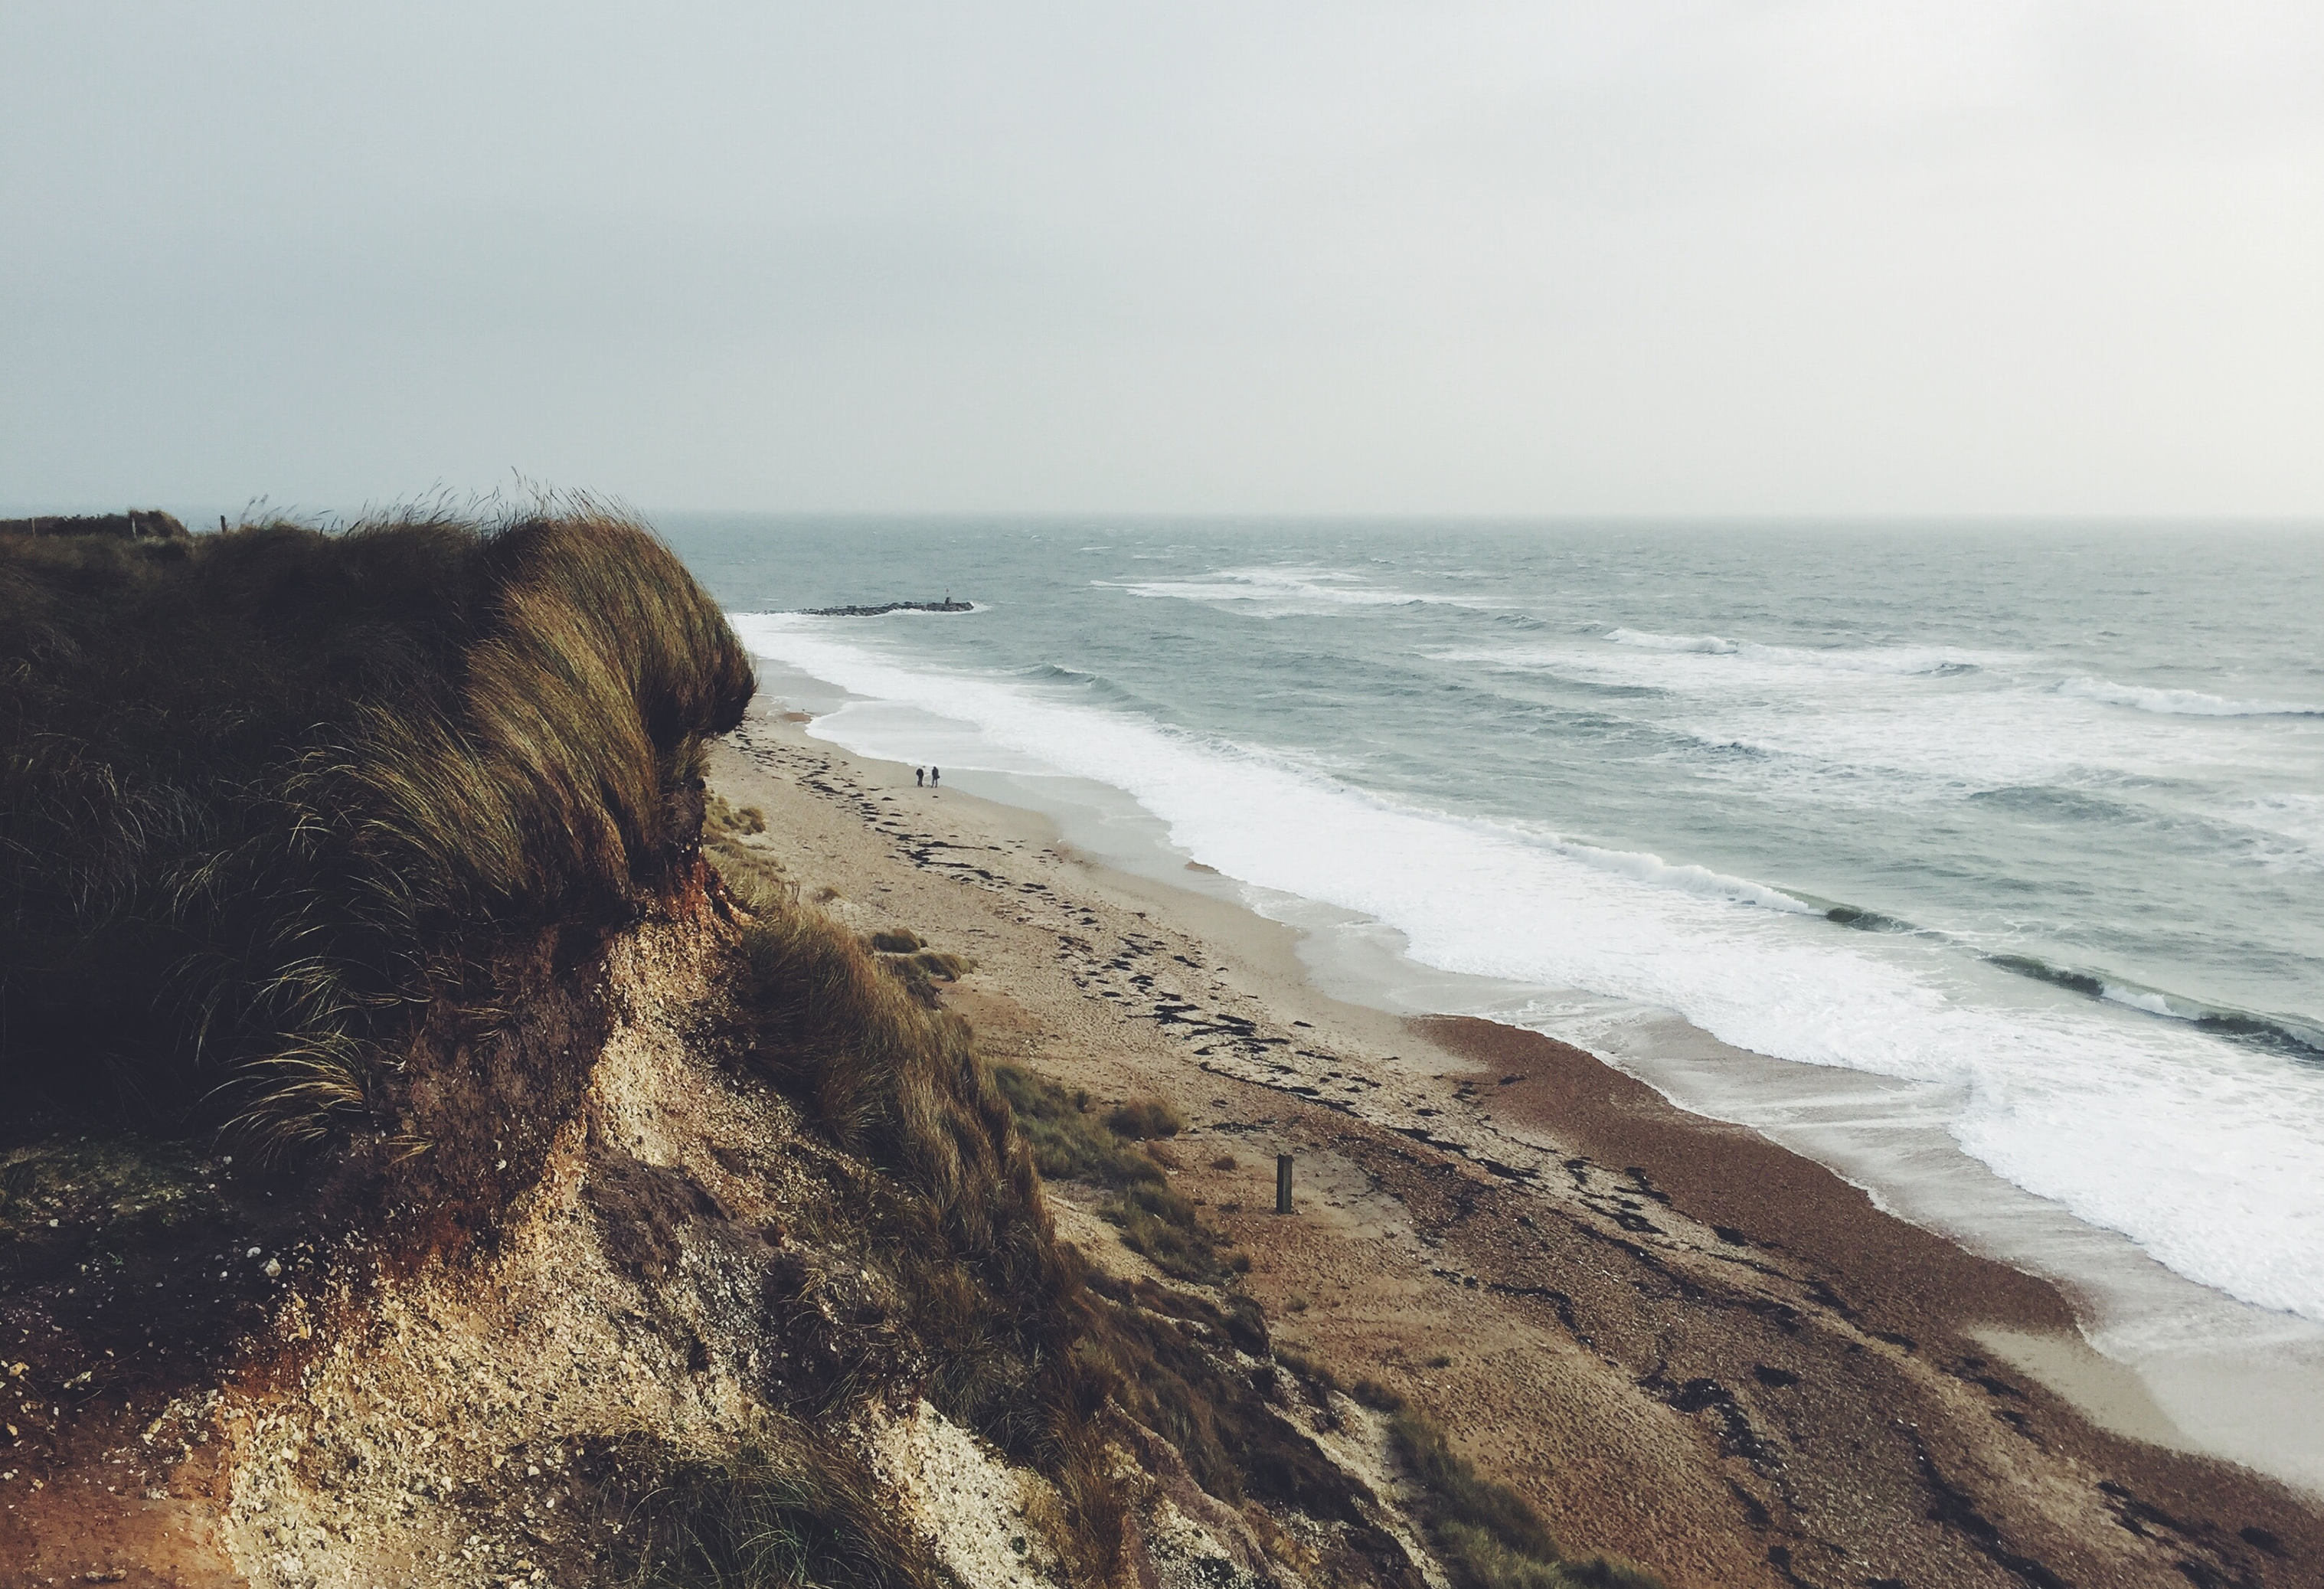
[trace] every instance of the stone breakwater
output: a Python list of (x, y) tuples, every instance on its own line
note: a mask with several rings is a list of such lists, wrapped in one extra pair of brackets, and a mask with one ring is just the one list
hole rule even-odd
[(943, 613), (959, 614), (975, 610), (973, 603), (954, 600), (948, 596), (941, 602), (894, 602), (874, 605), (849, 605), (804, 610), (805, 615), (854, 617), (878, 616), (898, 612)]

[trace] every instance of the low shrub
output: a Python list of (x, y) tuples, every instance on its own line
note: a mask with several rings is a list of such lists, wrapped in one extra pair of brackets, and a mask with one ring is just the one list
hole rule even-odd
[(763, 811), (755, 807), (734, 807), (725, 796), (713, 793), (710, 797), (706, 818), (706, 826), (741, 836), (754, 836), (766, 832), (766, 822)]
[[(706, 808), (703, 834), (703, 850), (733, 894), (754, 907), (779, 899), (785, 905), (798, 903), (798, 885), (788, 876), (780, 856), (768, 847), (741, 843), (744, 837), (763, 830), (763, 817), (753, 808), (736, 808), (723, 796), (712, 794)], [(751, 818), (759, 818), (759, 827), (751, 826)]]
[(883, 955), (882, 965), (918, 1002), (929, 1009), (938, 1009), (943, 1002), (937, 982), (954, 983), (974, 968), (973, 960), (949, 953), (924, 950), (914, 953)]
[(1184, 1129), (1184, 1121), (1169, 1104), (1158, 1098), (1127, 1102), (1107, 1113), (1105, 1123), (1120, 1136), (1139, 1141), (1176, 1136)]
[(1113, 1188), (1164, 1179), (1161, 1168), (1130, 1145), (1110, 1127), (1086, 1117), (1086, 1095), (1074, 1095), (1012, 1065), (995, 1066), (995, 1079), (1010, 1105), (1041, 1175), (1049, 1179), (1075, 1179)]
[(1326, 1396), (1342, 1389), (1337, 1377), (1327, 1366), (1313, 1360), (1297, 1348), (1279, 1343), (1274, 1346), (1274, 1356), (1278, 1364), (1288, 1370), (1300, 1381)]

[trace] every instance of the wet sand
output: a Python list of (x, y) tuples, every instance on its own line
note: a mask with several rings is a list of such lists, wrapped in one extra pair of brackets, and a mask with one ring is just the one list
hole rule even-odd
[[(855, 759), (761, 714), (717, 757), (714, 782), (770, 817), (769, 842), (805, 887), (858, 926), (905, 925), (980, 965), (948, 997), (976, 1026), (984, 1050), (1107, 1099), (1160, 1095), (1189, 1120), (1174, 1178), (1254, 1260), (1248, 1283), (1284, 1339), (1351, 1378), (1380, 1378), (1429, 1409), (1471, 1457), (1531, 1496), (1570, 1544), (1637, 1557), (1679, 1584), (2324, 1584), (2324, 1519), (2312, 1500), (2247, 1470), (2128, 1437), (2168, 1434), (2168, 1422), (2081, 1343), (2070, 1299), (2052, 1285), (1885, 1213), (1840, 1177), (1748, 1131), (1693, 1116), (1577, 1048), (1486, 1021), (1401, 1018), (1324, 997), (1305, 972), (1294, 931), (1218, 898), (1089, 864), (1032, 812), (914, 787), (909, 768)], [(1103, 1262), (1135, 1267), (1070, 1187), (1056, 1187), (1064, 1224)], [(1270, 1215), (1273, 1154), (1297, 1156), (1299, 1212)], [(2033, 1375), (2036, 1366), (2107, 1416), (2095, 1420)]]

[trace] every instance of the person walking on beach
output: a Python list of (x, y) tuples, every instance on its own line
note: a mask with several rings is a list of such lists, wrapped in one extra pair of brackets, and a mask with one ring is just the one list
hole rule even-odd
[(931, 766), (929, 770), (929, 786), (933, 788), (940, 785), (941, 778), (940, 768)]
[(915, 770), (916, 786), (926, 786), (926, 769), (917, 766)]

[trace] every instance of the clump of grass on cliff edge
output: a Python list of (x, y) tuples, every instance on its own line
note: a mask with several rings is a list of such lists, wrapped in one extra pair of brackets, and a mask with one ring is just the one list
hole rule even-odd
[(576, 498), (487, 524), (431, 513), (366, 522), (339, 534), (281, 522), (179, 539), (0, 532), (0, 1102), (172, 1130), (229, 1117), (259, 1150), (289, 1153), (345, 1130), (393, 1128), (389, 1057), (445, 990), (470, 983), (498, 946), (550, 923), (618, 922), (691, 848), (699, 822), (702, 740), (735, 724), (753, 686), (747, 660), (713, 602), (641, 524)]

